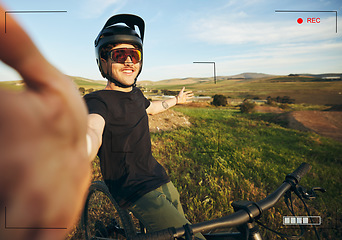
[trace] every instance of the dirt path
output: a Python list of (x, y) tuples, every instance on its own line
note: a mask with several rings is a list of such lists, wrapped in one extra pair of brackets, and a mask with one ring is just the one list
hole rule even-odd
[(174, 111), (170, 109), (166, 111), (155, 115), (149, 115), (149, 121), (150, 131), (152, 132), (165, 131), (172, 130), (178, 127), (178, 126), (182, 126), (182, 127), (191, 125), (188, 119), (188, 117), (183, 114), (179, 112)]
[(328, 111), (327, 112), (323, 111), (295, 111), (293, 112), (287, 113), (288, 126), (291, 128), (304, 131), (312, 131), (318, 134), (323, 136), (332, 138), (341, 142), (342, 142), (342, 112)]
[[(342, 142), (342, 111), (298, 111), (283, 113), (283, 110), (278, 108), (272, 107), (258, 107), (256, 112), (270, 112), (282, 114), (280, 118), (288, 122), (288, 127), (294, 129), (304, 131), (311, 131), (323, 136), (332, 138), (338, 141)], [(191, 125), (188, 119), (188, 117), (181, 113), (172, 110), (168, 110), (164, 112), (153, 116), (149, 115), (149, 119), (150, 129), (151, 132), (166, 131), (173, 130), (180, 126), (189, 126)], [(190, 107), (202, 107), (205, 105), (193, 106)]]

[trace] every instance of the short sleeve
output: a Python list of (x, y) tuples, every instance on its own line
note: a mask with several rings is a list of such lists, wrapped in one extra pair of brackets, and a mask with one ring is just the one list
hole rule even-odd
[(100, 98), (96, 96), (86, 95), (84, 98), (86, 102), (88, 109), (89, 114), (98, 114), (102, 116), (105, 120), (107, 119), (107, 115), (108, 109), (106, 103)]
[(150, 100), (147, 99), (139, 88), (135, 88), (137, 93), (138, 93), (139, 99), (141, 99), (143, 102), (144, 100), (144, 104), (146, 110), (150, 105), (151, 104)]
[(145, 97), (144, 96), (145, 100), (145, 109), (147, 109), (150, 105), (151, 104), (150, 100), (149, 100)]

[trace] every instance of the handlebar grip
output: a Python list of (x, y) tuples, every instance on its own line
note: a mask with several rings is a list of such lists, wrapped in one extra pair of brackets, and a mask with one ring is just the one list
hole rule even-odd
[(309, 172), (312, 167), (312, 166), (307, 163), (302, 163), (295, 171), (291, 173), (286, 176), (286, 180), (291, 179), (295, 179), (297, 185), (300, 182), (301, 178)]
[(135, 240), (167, 240), (165, 239), (173, 240), (174, 238), (174, 234), (176, 233), (176, 229), (174, 228), (169, 228), (167, 229), (151, 233), (143, 234), (133, 238)]

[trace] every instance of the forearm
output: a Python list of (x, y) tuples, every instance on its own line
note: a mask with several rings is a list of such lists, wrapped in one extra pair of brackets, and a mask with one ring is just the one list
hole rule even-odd
[(86, 138), (87, 142), (87, 151), (89, 160), (92, 161), (96, 156), (100, 147), (102, 144), (102, 134), (104, 129), (105, 123), (105, 121), (100, 115), (96, 114), (91, 114), (89, 115), (88, 116), (88, 125)]
[(160, 113), (176, 105), (177, 105), (178, 101), (178, 97), (174, 97), (166, 100), (160, 101), (153, 101), (151, 108), (150, 110), (149, 108), (148, 114), (150, 114), (152, 115)]
[(93, 132), (88, 130), (88, 132), (86, 136), (87, 144), (87, 150), (89, 161), (92, 161), (96, 156), (99, 148), (95, 147), (101, 144), (99, 139), (97, 139), (97, 137), (92, 133)]

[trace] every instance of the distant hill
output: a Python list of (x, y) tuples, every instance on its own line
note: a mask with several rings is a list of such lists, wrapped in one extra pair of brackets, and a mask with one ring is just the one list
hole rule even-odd
[(273, 98), (287, 96), (295, 100), (295, 103), (301, 103), (318, 104), (322, 105), (326, 104), (331, 105), (342, 104), (342, 81), (340, 78), (341, 73), (333, 74), (291, 74), (283, 76), (258, 73), (243, 73), (233, 76), (218, 76), (216, 85), (212, 78), (194, 78), (172, 79), (154, 82), (150, 81), (138, 81), (138, 86), (142, 86), (146, 92), (166, 89), (170, 91), (178, 91), (184, 86), (189, 90), (193, 91), (197, 96), (212, 96), (216, 94), (221, 94), (233, 99), (242, 99), (246, 98), (265, 99), (269, 96)]
[[(160, 93), (163, 89), (177, 92), (184, 86), (189, 90), (193, 91), (196, 96), (212, 96), (216, 94), (221, 94), (234, 99), (242, 99), (246, 98), (265, 99), (269, 96), (274, 98), (279, 97), (288, 96), (292, 99), (295, 99), (295, 103), (325, 104), (334, 105), (342, 105), (342, 86), (341, 73), (309, 74), (291, 74), (283, 76), (260, 73), (243, 73), (231, 76), (217, 76), (217, 84), (214, 83), (213, 78), (186, 78), (170, 79), (159, 81), (138, 81), (137, 85), (141, 87), (147, 96)], [(106, 86), (106, 81), (101, 81), (72, 76), (73, 81), (78, 85), (78, 88), (85, 88), (79, 90), (85, 93), (102, 89)], [(22, 89), (21, 81), (13, 81), (9, 82), (0, 82), (0, 85), (12, 89)]]
[(212, 78), (184, 78), (178, 79), (180, 78), (176, 78), (174, 79), (170, 79), (158, 81), (140, 81), (138, 80), (137, 84), (143, 86), (150, 86), (161, 85), (168, 86), (181, 85), (185, 85), (196, 84), (205, 82), (212, 81)]
[[(102, 89), (105, 87), (107, 82), (103, 80), (93, 80), (85, 78), (73, 76), (69, 76), (75, 83), (79, 87), (83, 87), (86, 89), (91, 89), (91, 88), (95, 90)], [(18, 90), (23, 88), (24, 84), (22, 80), (18, 80), (16, 81), (0, 81), (0, 86), (3, 87), (15, 90)]]
[[(186, 85), (191, 85), (196, 84), (207, 83), (213, 81), (213, 77), (207, 78), (194, 78), (188, 77), (190, 78), (179, 78), (169, 79), (157, 81), (138, 81), (138, 85), (146, 87), (147, 86), (163, 86)], [(243, 80), (260, 79), (274, 77), (278, 76), (276, 75), (272, 75), (261, 73), (245, 72), (247, 73), (236, 74), (238, 75), (226, 76), (218, 76), (216, 77), (217, 81), (232, 80), (238, 80), (236, 79)]]
[(96, 89), (98, 88), (102, 88), (107, 85), (106, 84), (107, 82), (103, 80), (93, 80), (85, 78), (73, 76), (69, 76), (79, 87), (92, 88)]
[(240, 78), (245, 79), (255, 79), (262, 78), (273, 77), (277, 75), (272, 75), (261, 73), (245, 72), (247, 73), (243, 73), (231, 76), (228, 76), (229, 79), (233, 79), (237, 78), (242, 79)]
[(323, 79), (334, 79), (338, 80), (339, 78), (341, 81), (342, 77), (342, 73), (327, 73), (323, 74), (294, 74), (294, 75), (310, 77), (318, 78)]

